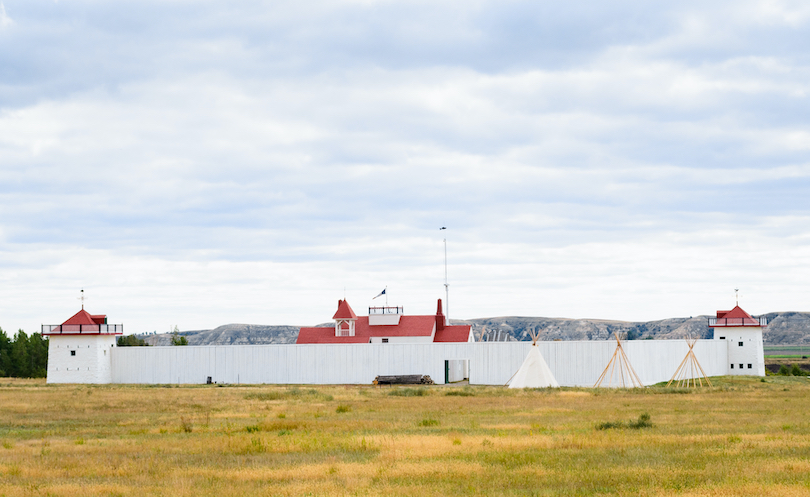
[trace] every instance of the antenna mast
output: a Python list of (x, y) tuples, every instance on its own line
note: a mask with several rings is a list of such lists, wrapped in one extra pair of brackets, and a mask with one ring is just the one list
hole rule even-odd
[[(445, 277), (445, 282), (444, 284), (446, 293), (445, 304), (445, 309), (446, 325), (449, 325), (449, 288), (447, 270), (447, 241), (445, 235), (444, 241), (444, 255)], [(447, 227), (441, 227), (440, 230), (447, 230)]]
[(81, 307), (83, 311), (84, 309), (84, 302), (87, 298), (84, 293), (84, 291), (85, 290), (81, 289), (80, 297), (77, 299), (81, 300)]

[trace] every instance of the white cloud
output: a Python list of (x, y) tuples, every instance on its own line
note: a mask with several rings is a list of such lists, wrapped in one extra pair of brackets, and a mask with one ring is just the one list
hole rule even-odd
[(73, 296), (82, 285), (95, 298), (92, 308), (141, 330), (216, 326), (228, 321), (310, 324), (326, 320), (343, 289), (358, 309), (386, 283), (409, 312), (432, 312), (442, 292), (441, 225), (450, 226), (451, 313), (456, 317), (521, 314), (641, 319), (711, 312), (736, 284), (746, 289), (753, 310), (798, 309), (810, 235), (805, 193), (810, 182), (806, 112), (810, 70), (793, 42), (807, 36), (806, 16), (800, 3), (754, 2), (659, 7), (618, 4), (583, 13), (569, 7), (529, 3), (449, 5), (351, 2), (331, 5), (246, 3), (238, 5), (154, 2), (143, 15), (127, 5), (14, 5), (17, 26), (2, 35), (20, 49), (0, 51), (0, 64), (14, 69), (0, 87), (0, 263), (3, 267), (0, 318), (24, 324), (58, 320), (74, 306)]
[(8, 15), (6, 11), (4, 3), (0, 0), (0, 29), (5, 29), (11, 26), (14, 22)]

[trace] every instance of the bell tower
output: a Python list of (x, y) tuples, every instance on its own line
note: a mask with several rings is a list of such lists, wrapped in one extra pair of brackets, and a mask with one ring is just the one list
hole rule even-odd
[(346, 300), (339, 300), (337, 311), (333, 317), (335, 321), (335, 337), (351, 337), (355, 336), (355, 331), (357, 316)]

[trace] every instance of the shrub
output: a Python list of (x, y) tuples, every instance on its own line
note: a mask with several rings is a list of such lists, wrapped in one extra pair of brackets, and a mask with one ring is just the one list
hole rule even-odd
[(650, 414), (645, 412), (639, 416), (638, 420), (634, 422), (629, 422), (628, 427), (634, 429), (636, 429), (652, 427), (651, 418)]
[(390, 391), (388, 395), (391, 396), (402, 396), (406, 397), (419, 396), (423, 396), (427, 395), (427, 390), (424, 388), (397, 388)]
[(475, 393), (470, 389), (464, 388), (466, 389), (454, 389), (446, 392), (445, 395), (448, 396), (460, 396), (464, 397), (475, 396)]
[(633, 420), (625, 422), (623, 421), (613, 421), (603, 422), (596, 425), (596, 430), (619, 429), (627, 428), (632, 429), (648, 428), (653, 426), (649, 413), (642, 413), (637, 420), (633, 421)]
[(180, 421), (180, 427), (181, 431), (187, 433), (191, 433), (192, 431), (192, 424), (190, 420), (186, 420), (186, 418), (181, 416)]
[(790, 372), (786, 365), (782, 364), (784, 365), (781, 365), (778, 373), (779, 375), (786, 376), (790, 374)]
[(250, 400), (252, 399), (265, 401), (272, 400), (278, 400), (284, 398), (284, 393), (277, 391), (270, 391), (272, 392), (249, 393), (244, 396), (245, 399)]
[(607, 421), (609, 422), (603, 422), (596, 425), (596, 430), (605, 430), (617, 428), (624, 428), (624, 421), (617, 421), (613, 422)]
[(791, 374), (794, 376), (805, 376), (805, 374), (801, 369), (798, 364), (794, 364), (791, 369)]
[(439, 425), (439, 421), (435, 419), (430, 418), (426, 418), (421, 421), (420, 420), (419, 426), (426, 426), (424, 427), (431, 426), (437, 426)]
[(350, 405), (349, 405), (339, 404), (336, 409), (336, 413), (344, 413), (351, 412), (352, 409)]

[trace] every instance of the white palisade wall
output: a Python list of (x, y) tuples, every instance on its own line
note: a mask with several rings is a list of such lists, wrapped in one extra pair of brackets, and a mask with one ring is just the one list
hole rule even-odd
[[(446, 360), (468, 360), (470, 384), (504, 385), (521, 365), (531, 346), (531, 342), (478, 342), (474, 343), (384, 344), (350, 344), (140, 347), (114, 347), (112, 361), (112, 382), (118, 383), (165, 384), (203, 384), (209, 376), (216, 383), (275, 384), (370, 384), (377, 375), (428, 374), (437, 383), (444, 383)], [(610, 341), (579, 341), (537, 342), (541, 353), (561, 386), (593, 386), (612, 356), (617, 343)], [(623, 346), (631, 364), (645, 385), (669, 380), (689, 350), (685, 340), (640, 340), (623, 342)], [(694, 348), (695, 355), (708, 376), (727, 375), (729, 352), (727, 342), (718, 340), (698, 340)]]
[(103, 384), (112, 382), (112, 358), (114, 350), (117, 349), (115, 335), (51, 335), (49, 339), (48, 354), (47, 383), (86, 383)]

